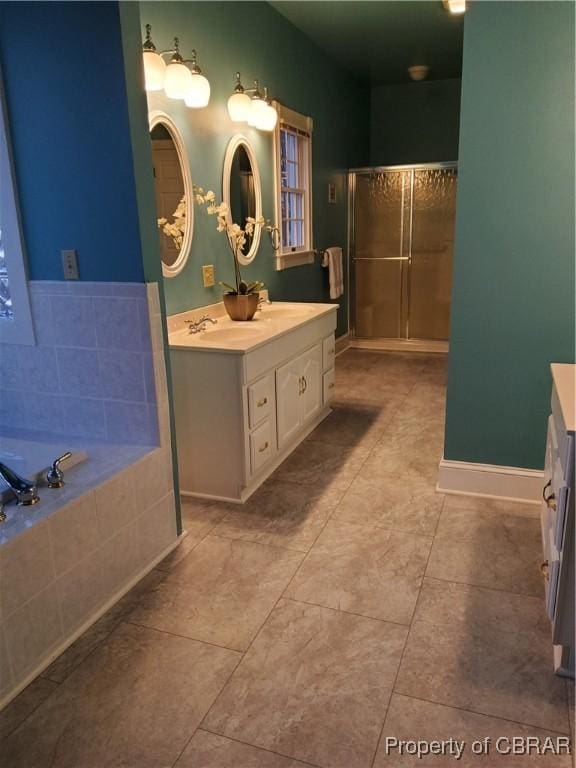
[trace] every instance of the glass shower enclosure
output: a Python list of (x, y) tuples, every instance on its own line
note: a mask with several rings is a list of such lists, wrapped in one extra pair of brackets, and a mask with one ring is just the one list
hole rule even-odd
[(349, 180), (350, 204), (351, 300), (351, 334), (358, 340), (421, 340), (433, 344), (448, 341), (449, 328), (457, 169), (456, 162), (423, 165), (383, 167), (351, 171)]

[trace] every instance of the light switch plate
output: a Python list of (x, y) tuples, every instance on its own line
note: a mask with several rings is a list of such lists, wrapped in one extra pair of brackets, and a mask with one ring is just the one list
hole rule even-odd
[(215, 274), (213, 265), (203, 265), (202, 268), (203, 283), (204, 287), (209, 287), (214, 286), (215, 282)]
[(64, 279), (67, 280), (79, 280), (79, 275), (77, 253), (76, 249), (71, 249), (67, 250), (62, 250), (61, 255), (63, 267)]

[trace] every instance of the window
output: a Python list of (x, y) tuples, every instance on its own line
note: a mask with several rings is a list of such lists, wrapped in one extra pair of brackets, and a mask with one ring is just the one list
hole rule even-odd
[(10, 343), (35, 344), (32, 322), (19, 219), (16, 200), (14, 176), (11, 159), (9, 133), (1, 70), (0, 73), (0, 341)]
[(280, 245), (277, 255), (277, 269), (314, 262), (312, 239), (311, 214), (311, 192), (312, 188), (311, 167), (311, 153), (312, 119), (276, 103), (279, 119), (275, 139), (276, 171), (276, 220), (279, 233)]

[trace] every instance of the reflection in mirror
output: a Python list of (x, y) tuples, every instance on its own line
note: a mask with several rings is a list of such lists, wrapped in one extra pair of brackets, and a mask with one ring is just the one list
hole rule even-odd
[(167, 127), (159, 122), (151, 131), (157, 216), (159, 221), (160, 235), (161, 258), (164, 265), (172, 269), (181, 254), (184, 237), (188, 224), (186, 220), (184, 194), (184, 181), (177, 150), (171, 134)]
[(174, 277), (183, 269), (190, 254), (192, 241), (194, 208), (193, 203), (193, 186), (187, 154), (182, 136), (176, 124), (168, 114), (160, 110), (149, 113), (149, 123), (154, 170), (156, 209), (156, 221), (159, 231), (159, 240), (161, 248), (162, 272), (165, 277)]
[[(228, 207), (228, 212), (226, 217), (228, 224), (236, 224), (245, 230), (247, 217), (259, 221), (262, 217), (262, 197), (260, 175), (254, 151), (248, 139), (241, 134), (237, 134), (231, 138), (227, 147), (224, 159), (222, 188), (223, 192), (223, 201)], [(240, 264), (246, 265), (252, 262), (258, 251), (263, 224), (259, 223), (255, 225), (253, 235), (246, 235), (246, 241), (238, 257)]]
[[(232, 220), (244, 229), (247, 217), (256, 218), (256, 200), (254, 174), (248, 154), (244, 145), (240, 143), (235, 151), (232, 161), (230, 176), (230, 200), (229, 204)], [(247, 234), (245, 244), (242, 250), (245, 258), (252, 248), (253, 236)]]

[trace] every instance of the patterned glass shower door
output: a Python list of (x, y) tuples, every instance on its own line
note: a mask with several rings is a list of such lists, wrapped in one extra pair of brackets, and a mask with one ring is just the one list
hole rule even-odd
[(456, 181), (457, 173), (455, 166), (429, 166), (425, 167), (378, 169), (354, 173), (352, 181), (352, 228), (354, 301), (354, 335), (358, 338), (382, 338), (436, 340), (448, 340), (449, 326)]

